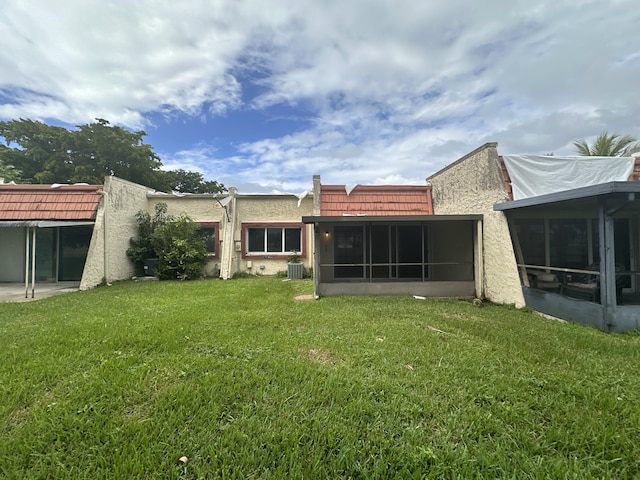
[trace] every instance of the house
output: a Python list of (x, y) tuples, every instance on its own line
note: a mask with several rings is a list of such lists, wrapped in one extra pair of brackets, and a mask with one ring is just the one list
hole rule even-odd
[(482, 214), (434, 215), (430, 186), (398, 186), (322, 185), (319, 176), (314, 176), (314, 215), (303, 216), (302, 221), (313, 226), (315, 239), (314, 272), (316, 296), (326, 296), (348, 294), (374, 294), (395, 295), (406, 294), (434, 297), (452, 296), (469, 297), (478, 296), (482, 291), (482, 261), (481, 249)]
[(591, 326), (607, 332), (618, 332), (640, 328), (640, 285), (638, 281), (640, 244), (640, 185), (637, 181), (640, 169), (636, 158), (499, 156), (496, 143), (488, 143), (429, 177), (435, 214), (474, 213), (483, 214), (484, 275), (485, 297), (492, 301), (530, 307), (545, 314)]
[(88, 289), (105, 282), (131, 278), (135, 274), (133, 265), (126, 254), (131, 238), (138, 235), (136, 213), (142, 210), (153, 214), (157, 203), (166, 202), (169, 215), (187, 214), (198, 225), (207, 245), (208, 258), (203, 274), (229, 279), (238, 271), (261, 274), (274, 274), (287, 269), (287, 261), (293, 250), (302, 257), (305, 267), (311, 267), (313, 250), (311, 228), (302, 223), (301, 217), (313, 212), (313, 197), (308, 195), (276, 194), (242, 195), (232, 188), (228, 194), (165, 194), (110, 175), (103, 185), (20, 185), (0, 184), (0, 282), (29, 282), (33, 294), (37, 282), (75, 281), (81, 289)]
[(498, 155), (497, 143), (487, 143), (428, 177), (425, 185), (400, 186), (322, 185), (319, 175), (313, 177), (313, 190), (299, 194), (242, 194), (232, 187), (225, 195), (200, 194), (182, 195), (161, 193), (115, 177), (106, 177), (104, 185), (0, 185), (0, 282), (31, 282), (32, 292), (35, 282), (79, 281), (80, 289), (91, 288), (105, 281), (128, 279), (135, 273), (126, 253), (131, 238), (137, 235), (136, 213), (141, 210), (153, 213), (157, 203), (166, 202), (170, 216), (185, 212), (200, 226), (209, 255), (204, 274), (229, 279), (238, 271), (270, 275), (284, 270), (292, 250), (302, 257), (305, 267), (313, 270), (316, 296), (351, 294), (410, 295), (429, 297), (478, 297), (497, 303), (530, 307), (543, 313), (615, 333), (640, 327), (640, 160), (631, 158), (551, 157)]

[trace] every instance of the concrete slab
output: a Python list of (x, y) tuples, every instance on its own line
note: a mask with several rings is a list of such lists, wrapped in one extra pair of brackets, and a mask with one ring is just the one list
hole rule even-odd
[(79, 289), (79, 282), (60, 282), (56, 283), (36, 283), (34, 290), (34, 296), (32, 297), (31, 285), (29, 285), (28, 294), (25, 298), (25, 285), (18, 283), (0, 283), (0, 303), (5, 302), (24, 302), (42, 299), (55, 295), (76, 291)]

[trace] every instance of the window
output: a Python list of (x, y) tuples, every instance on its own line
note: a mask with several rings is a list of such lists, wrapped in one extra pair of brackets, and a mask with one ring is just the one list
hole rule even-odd
[(207, 253), (209, 257), (215, 257), (217, 254), (217, 240), (218, 236), (217, 232), (218, 228), (218, 223), (202, 223), (197, 231), (198, 235), (204, 240)]
[(302, 255), (303, 235), (303, 228), (299, 225), (264, 225), (246, 226), (242, 226), (244, 231), (245, 251), (246, 255), (287, 255), (294, 251)]

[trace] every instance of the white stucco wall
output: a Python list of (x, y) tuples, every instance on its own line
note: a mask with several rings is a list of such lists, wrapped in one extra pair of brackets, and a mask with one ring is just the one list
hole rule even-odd
[[(105, 178), (104, 190), (105, 194), (100, 202), (93, 233), (81, 282), (80, 289), (90, 289), (100, 284), (105, 277), (108, 282), (130, 278), (134, 273), (134, 266), (126, 255), (130, 238), (137, 235), (136, 213), (147, 208), (147, 196), (148, 188), (116, 177), (109, 176)], [(105, 246), (105, 224), (106, 226), (106, 249)]]
[(493, 302), (513, 304), (519, 308), (525, 305), (517, 269), (516, 262), (506, 218), (502, 212), (494, 212), (493, 205), (507, 200), (507, 195), (505, 190), (499, 162), (496, 143), (487, 143), (427, 179), (432, 186), (434, 213), (438, 215), (451, 214), (480, 214), (484, 215), (483, 224), (484, 297)]

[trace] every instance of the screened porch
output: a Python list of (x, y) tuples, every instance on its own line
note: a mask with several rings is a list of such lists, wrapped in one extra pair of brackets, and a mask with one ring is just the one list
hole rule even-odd
[(481, 236), (477, 232), (481, 225), (481, 216), (438, 216), (431, 215), (397, 217), (385, 216), (303, 217), (303, 222), (315, 224), (314, 274), (316, 283), (316, 295), (323, 296), (354, 294), (398, 295), (407, 294), (434, 297), (473, 297), (480, 288), (476, 283), (480, 256), (477, 250)]
[(507, 216), (526, 304), (536, 310), (556, 317), (595, 327), (608, 332), (616, 332), (640, 328), (640, 197), (636, 198), (640, 185), (634, 182), (610, 182), (610, 183), (496, 205), (495, 209), (504, 211)]

